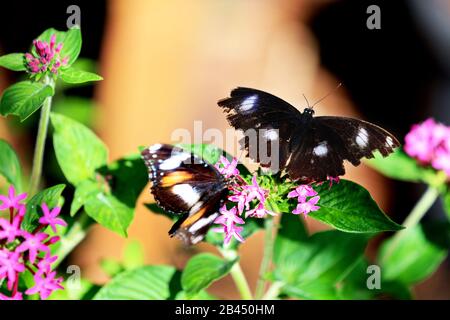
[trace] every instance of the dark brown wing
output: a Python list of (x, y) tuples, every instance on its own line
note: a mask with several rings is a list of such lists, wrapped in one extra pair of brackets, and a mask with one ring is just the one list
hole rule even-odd
[(149, 170), (149, 177), (152, 182), (151, 191), (158, 205), (163, 209), (170, 212), (183, 215), (174, 225), (168, 234), (176, 236), (189, 245), (201, 241), (217, 216), (217, 212), (221, 203), (226, 196), (227, 189), (222, 175), (210, 164), (193, 154), (175, 146), (164, 144), (156, 144), (144, 150), (142, 156)]
[[(227, 114), (227, 118), (231, 126), (244, 132), (245, 137), (240, 142), (242, 146), (248, 152), (247, 156), (259, 163), (264, 167), (270, 167), (274, 171), (284, 167), (289, 156), (289, 142), (296, 126), (299, 122), (300, 112), (294, 107), (285, 101), (269, 93), (259, 90), (248, 88), (238, 87), (232, 91), (229, 98), (223, 99), (218, 102), (219, 107), (223, 108)], [(273, 154), (273, 150), (271, 150), (271, 140), (277, 139), (279, 149), (278, 152), (278, 162), (274, 168), (270, 160)], [(251, 138), (254, 131), (257, 131), (255, 139)], [(267, 155), (267, 159), (261, 159), (262, 155)]]

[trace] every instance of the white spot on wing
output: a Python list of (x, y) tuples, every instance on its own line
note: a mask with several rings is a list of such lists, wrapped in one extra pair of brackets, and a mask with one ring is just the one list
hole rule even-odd
[(392, 138), (389, 136), (387, 136), (386, 139), (386, 147), (392, 147), (394, 146), (394, 142)]
[(239, 107), (239, 109), (241, 112), (245, 112), (251, 110), (254, 106), (258, 98), (258, 96), (257, 95), (253, 95), (249, 97), (245, 98)]
[(197, 202), (190, 210), (189, 213), (192, 214), (196, 212), (200, 209), (203, 204), (203, 201), (201, 201)]
[(152, 153), (153, 153), (160, 149), (162, 146), (162, 144), (155, 144), (153, 145), (148, 148), (151, 154)]
[(368, 133), (366, 129), (364, 128), (360, 128), (358, 131), (357, 135), (355, 140), (357, 145), (361, 148), (365, 148), (368, 145), (369, 139)]
[(191, 232), (193, 233), (198, 230), (207, 225), (212, 223), (216, 218), (218, 216), (215, 214), (213, 214), (206, 218), (202, 218), (197, 221), (189, 228), (189, 232)]
[(326, 156), (328, 152), (327, 142), (325, 141), (321, 142), (313, 149), (313, 154), (320, 157)]
[(163, 170), (171, 170), (176, 168), (180, 166), (183, 161), (188, 159), (191, 156), (187, 153), (179, 153), (181, 154), (177, 154), (167, 159), (162, 162), (159, 168)]
[(265, 130), (264, 134), (264, 138), (265, 138), (270, 141), (273, 141), (278, 139), (278, 130), (274, 129), (267, 129), (269, 130)]
[(172, 191), (180, 198), (189, 206), (192, 206), (196, 204), (200, 198), (200, 194), (193, 188), (188, 184), (179, 184), (172, 187)]

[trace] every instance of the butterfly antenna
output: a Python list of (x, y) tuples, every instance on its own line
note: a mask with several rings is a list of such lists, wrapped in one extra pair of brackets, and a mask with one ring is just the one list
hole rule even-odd
[(342, 86), (342, 83), (339, 83), (337, 86), (323, 97), (321, 98), (312, 105), (311, 108), (312, 108), (319, 103), (325, 99), (332, 94)]
[(305, 94), (302, 94), (307, 104), (307, 108), (310, 108), (308, 99), (306, 98)]

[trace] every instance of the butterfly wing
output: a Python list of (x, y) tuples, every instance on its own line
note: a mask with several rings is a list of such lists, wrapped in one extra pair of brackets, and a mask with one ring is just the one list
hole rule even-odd
[[(227, 120), (235, 129), (242, 130), (245, 136), (240, 142), (242, 147), (246, 149), (250, 158), (259, 163), (264, 167), (271, 167), (270, 160), (265, 161), (260, 158), (262, 146), (266, 147), (268, 159), (272, 156), (271, 144), (271, 139), (278, 138), (279, 151), (278, 164), (280, 168), (284, 167), (289, 156), (289, 142), (293, 133), (292, 129), (297, 125), (301, 114), (297, 109), (285, 101), (269, 93), (259, 90), (249, 88), (239, 87), (232, 91), (229, 98), (223, 99), (218, 102), (219, 107), (223, 108), (227, 115)], [(256, 134), (256, 140), (249, 139), (249, 130), (257, 130), (263, 134)]]
[[(341, 176), (345, 173), (343, 161), (347, 160), (356, 166), (360, 164), (360, 158), (373, 158), (373, 153), (376, 149), (385, 157), (401, 144), (394, 136), (382, 128), (368, 122), (356, 119), (341, 117), (316, 117), (306, 116), (284, 100), (263, 91), (247, 88), (237, 88), (232, 91), (230, 97), (217, 102), (219, 106), (225, 109), (229, 123), (235, 128), (243, 130), (245, 135), (248, 129), (277, 129), (279, 149), (279, 169), (286, 171), (291, 179), (308, 182), (325, 180), (329, 177)], [(256, 156), (254, 152), (250, 152), (248, 156), (265, 167), (271, 166), (270, 162), (263, 163), (260, 157), (260, 143), (264, 136), (258, 135), (258, 140), (253, 142), (246, 137), (241, 142), (247, 151), (257, 149)], [(270, 157), (274, 151), (268, 148)]]
[(165, 210), (177, 214), (183, 215), (175, 224), (170, 231), (170, 235), (179, 237), (187, 244), (192, 244), (202, 240), (207, 231), (217, 216), (217, 212), (227, 190), (222, 175), (211, 165), (195, 155), (175, 146), (156, 144), (142, 151), (142, 156), (149, 170), (149, 177), (152, 182), (151, 191), (158, 205)]
[(342, 161), (347, 160), (355, 166), (359, 165), (361, 158), (373, 158), (373, 153), (377, 150), (384, 156), (389, 155), (400, 144), (394, 136), (380, 127), (368, 122), (356, 119), (341, 117), (314, 117), (311, 121), (310, 125), (296, 130), (296, 136), (291, 142), (292, 155), (286, 167), (286, 171), (292, 179), (306, 181), (323, 181), (330, 177), (336, 177), (345, 174), (345, 170)]

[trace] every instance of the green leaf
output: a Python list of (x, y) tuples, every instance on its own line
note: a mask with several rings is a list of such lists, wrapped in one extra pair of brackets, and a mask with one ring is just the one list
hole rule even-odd
[(63, 47), (60, 54), (62, 58), (68, 57), (68, 64), (62, 68), (70, 67), (77, 59), (80, 53), (82, 45), (82, 37), (80, 27), (76, 26), (68, 30), (65, 37), (63, 41)]
[(189, 297), (198, 293), (203, 289), (205, 289), (213, 282), (223, 277), (229, 273), (236, 260), (228, 261), (209, 253), (202, 253), (195, 256), (189, 260), (181, 276), (181, 284), (183, 289)]
[(218, 298), (210, 294), (206, 291), (205, 290), (201, 290), (201, 291), (194, 295), (189, 295), (185, 293), (187, 292), (181, 291), (175, 296), (175, 300), (218, 300)]
[(4, 55), (0, 57), (0, 66), (8, 69), (14, 71), (25, 71), (26, 69), (24, 62), (24, 54), (22, 53), (12, 53), (10, 54)]
[[(64, 67), (70, 67), (76, 60), (81, 50), (82, 42), (81, 31), (79, 27), (75, 26), (66, 32), (57, 30), (53, 28), (48, 29), (43, 32), (37, 39), (49, 43), (52, 35), (55, 34), (56, 36), (56, 44), (63, 42), (63, 46), (60, 54), (61, 58), (68, 57), (68, 64)], [(37, 52), (32, 48), (33, 53)]]
[(34, 230), (38, 224), (38, 220), (42, 215), (41, 205), (45, 202), (50, 209), (59, 205), (62, 193), (65, 187), (65, 184), (59, 184), (43, 190), (38, 193), (31, 198), (27, 203), (26, 208), (26, 214), (22, 223), (22, 228), (29, 232), (35, 231)]
[[(280, 222), (280, 228), (277, 234), (274, 245), (274, 263), (282, 268), (290, 269), (290, 266), (284, 264), (285, 260), (289, 259), (290, 256), (303, 248), (304, 242), (308, 240), (308, 235), (306, 230), (299, 216), (288, 213), (283, 213)], [(293, 268), (296, 269), (296, 265), (292, 265)], [(284, 270), (288, 273), (291, 272), (288, 270)]]
[(443, 195), (442, 200), (443, 198), (443, 206), (447, 215), (447, 216), (450, 221), (450, 187), (448, 186), (446, 191)]
[(144, 249), (142, 245), (139, 241), (136, 240), (131, 242), (126, 246), (124, 253), (123, 260), (123, 265), (126, 270), (130, 270), (144, 265)]
[(98, 81), (103, 80), (103, 78), (97, 74), (81, 70), (76, 69), (72, 67), (70, 67), (70, 68), (62, 70), (60, 74), (61, 79), (65, 82), (68, 83), (75, 84), (88, 82), (93, 81)]
[(95, 170), (107, 164), (108, 152), (107, 148), (104, 144), (90, 129), (79, 123), (71, 119), (64, 116), (52, 113), (51, 120), (55, 131), (53, 136), (53, 140), (56, 157), (63, 173), (69, 182), (76, 186), (81, 182), (90, 178), (94, 178)]
[(418, 182), (427, 182), (434, 179), (436, 175), (436, 172), (430, 168), (420, 166), (416, 160), (410, 157), (401, 149), (397, 149), (396, 151), (384, 159), (381, 154), (377, 153), (374, 159), (364, 161), (370, 166), (389, 178), (403, 181)]
[(135, 208), (136, 202), (142, 191), (148, 182), (148, 174), (147, 169), (139, 154), (133, 154), (124, 157), (110, 164), (99, 169), (98, 172), (104, 176), (106, 180), (111, 182), (112, 195), (116, 197), (117, 199), (131, 208)]
[(410, 285), (420, 282), (430, 276), (437, 268), (445, 258), (447, 253), (446, 249), (441, 247), (440, 245), (429, 240), (422, 226), (418, 225), (406, 229), (398, 233), (399, 238), (392, 238), (384, 242), (379, 255), (378, 260), (380, 263), (383, 278), (387, 280), (398, 281), (405, 284)]
[(175, 267), (161, 265), (159, 266), (145, 266), (137, 269), (124, 271), (116, 276), (97, 293), (94, 298), (96, 300), (164, 300), (169, 298), (171, 294), (170, 289), (172, 280), (176, 272)]
[(125, 205), (112, 195), (100, 191), (90, 195), (84, 205), (86, 213), (98, 223), (112, 231), (117, 233), (123, 237), (127, 237), (127, 230), (134, 216), (134, 210)]
[(0, 112), (3, 116), (12, 115), (20, 116), (21, 121), (25, 120), (32, 114), (40, 108), (46, 99), (54, 94), (54, 91), (52, 87), (39, 82), (22, 81), (15, 84), (6, 89), (4, 92), (0, 102)]
[[(326, 231), (314, 234), (306, 240), (299, 241), (295, 245), (295, 239), (290, 239), (288, 243), (285, 236), (281, 235), (283, 239), (279, 239), (282, 243), (278, 242), (278, 251), (275, 256), (277, 268), (275, 270), (274, 274), (277, 279), (288, 284), (292, 284), (300, 288), (318, 279), (335, 284), (340, 281), (352, 270), (354, 266), (362, 256), (368, 240), (368, 236), (359, 234), (349, 234), (338, 231)], [(280, 253), (280, 246), (284, 242), (289, 245), (290, 249)]]
[(310, 217), (332, 226), (337, 229), (345, 232), (364, 233), (374, 233), (384, 231), (395, 231), (404, 228), (397, 224), (384, 214), (372, 198), (368, 191), (356, 183), (346, 180), (341, 180), (339, 183), (334, 185), (330, 188), (327, 183), (315, 188), (321, 197), (318, 203), (320, 209), (309, 214)]
[(70, 215), (73, 216), (78, 212), (92, 194), (96, 194), (101, 191), (99, 184), (95, 181), (89, 179), (81, 182), (77, 185), (75, 191), (73, 200), (71, 204)]
[(0, 174), (4, 176), (8, 182), (12, 184), (15, 188), (17, 192), (22, 192), (22, 172), (19, 160), (13, 148), (4, 140), (0, 139)]

